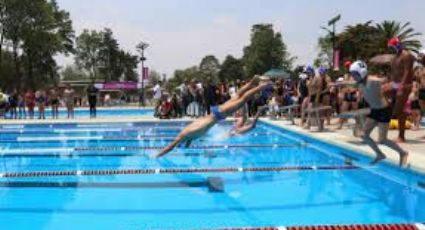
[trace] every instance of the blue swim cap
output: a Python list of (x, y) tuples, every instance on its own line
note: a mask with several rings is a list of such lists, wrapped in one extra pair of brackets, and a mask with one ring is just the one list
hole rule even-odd
[(319, 69), (319, 74), (321, 75), (325, 75), (327, 73), (327, 69), (325, 67), (321, 66)]
[(304, 73), (308, 75), (309, 76), (313, 76), (315, 75), (315, 71), (313, 67), (311, 66), (305, 66), (304, 69)]

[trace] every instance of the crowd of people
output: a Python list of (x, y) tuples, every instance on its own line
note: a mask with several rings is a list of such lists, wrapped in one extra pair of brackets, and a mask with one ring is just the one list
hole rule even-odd
[[(0, 92), (0, 117), (2, 116), (8, 119), (46, 119), (46, 108), (51, 107), (51, 116), (54, 120), (59, 118), (59, 107), (64, 107), (67, 111), (67, 118), (70, 119), (74, 118), (74, 110), (76, 106), (82, 107), (83, 103), (83, 98), (77, 95), (75, 90), (68, 84), (65, 88), (53, 87), (46, 89), (40, 89), (35, 92), (31, 89), (24, 91), (13, 90), (7, 94)], [(92, 84), (86, 90), (88, 104), (90, 108), (90, 117), (96, 117), (96, 109), (98, 94), (99, 90)], [(6, 116), (6, 112), (8, 112), (8, 116)]]
[[(316, 109), (319, 118), (315, 125), (322, 131), (325, 125), (331, 125), (331, 118), (333, 114), (339, 114), (364, 108), (370, 109), (360, 135), (363, 139), (375, 152), (378, 157), (371, 163), (376, 164), (387, 157), (380, 149), (377, 144), (370, 136), (373, 129), (378, 127), (378, 142), (391, 148), (400, 154), (400, 167), (407, 163), (408, 152), (402, 149), (397, 143), (405, 142), (406, 121), (410, 120), (413, 124), (414, 131), (420, 129), (422, 115), (425, 110), (425, 50), (421, 50), (417, 58), (409, 51), (405, 49), (398, 38), (393, 38), (388, 41), (388, 46), (394, 54), (390, 63), (391, 71), (387, 73), (383, 72), (370, 75), (366, 64), (362, 61), (352, 62), (348, 61), (344, 64), (346, 73), (335, 81), (329, 76), (327, 68), (321, 67), (316, 70), (310, 66), (306, 66), (298, 80), (279, 80), (269, 81), (267, 85), (260, 85), (256, 87), (254, 83), (258, 76), (247, 82), (237, 80), (233, 83), (227, 84), (222, 83), (214, 84), (208, 78), (204, 82), (198, 81), (186, 82), (179, 90), (179, 94), (175, 93), (171, 97), (161, 94), (159, 85), (156, 92), (159, 100), (156, 109), (156, 115), (161, 118), (179, 117), (185, 115), (192, 117), (200, 117), (183, 130), (172, 143), (161, 151), (156, 157), (161, 157), (169, 152), (180, 143), (186, 141), (186, 146), (206, 132), (215, 123), (240, 109), (244, 109), (246, 115), (253, 116), (259, 108), (268, 108), (269, 115), (276, 117), (281, 115), (281, 108), (291, 105), (298, 109), (298, 115), (301, 120), (300, 125), (306, 128), (310, 128), (314, 120), (310, 112)], [(394, 142), (388, 139), (389, 124), (392, 119), (396, 119), (399, 132), (398, 138)], [(340, 130), (346, 120), (342, 116), (337, 125)], [(247, 89), (257, 89), (254, 94), (245, 95)]]

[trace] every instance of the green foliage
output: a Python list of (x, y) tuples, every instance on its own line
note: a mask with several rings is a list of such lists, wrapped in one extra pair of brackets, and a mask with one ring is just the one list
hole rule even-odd
[(221, 82), (232, 81), (238, 79), (245, 79), (243, 66), (243, 62), (241, 60), (237, 59), (230, 55), (228, 55), (222, 65), (218, 75), (219, 75), (219, 79)]
[(292, 64), (295, 58), (291, 57), (289, 53), (285, 44), (283, 42), (281, 33), (275, 33), (271, 24), (258, 24), (253, 26), (251, 33), (251, 44), (244, 48), (244, 60), (246, 71), (247, 76), (252, 76), (258, 74), (262, 74), (269, 70), (273, 68), (279, 68), (292, 69)]
[(176, 70), (174, 74), (174, 77), (167, 82), (167, 86), (166, 86), (169, 91), (172, 91), (177, 87), (183, 83), (186, 82), (194, 80), (201, 80), (200, 75), (199, 68), (196, 66), (181, 70)]
[(77, 37), (77, 44), (75, 60), (78, 67), (87, 71), (92, 79), (104, 79), (105, 82), (122, 80), (129, 81), (137, 81), (137, 74), (136, 70), (139, 61), (137, 56), (131, 54), (121, 49), (118, 42), (114, 37), (112, 30), (107, 28), (100, 32), (93, 30), (92, 31), (84, 30), (82, 34)]
[(404, 23), (393, 21), (384, 21), (381, 23), (376, 25), (379, 35), (379, 39), (377, 42), (382, 53), (387, 51), (387, 42), (390, 38), (394, 37), (398, 37), (405, 48), (414, 52), (418, 52), (421, 47), (421, 42), (415, 38), (422, 35), (422, 33), (416, 32), (411, 26), (410, 22)]
[(66, 66), (61, 72), (61, 80), (66, 81), (71, 81), (86, 80), (90, 80), (90, 76), (85, 73), (85, 72), (80, 70), (77, 66), (72, 65), (70, 66)]
[[(72, 21), (70, 20), (69, 13), (60, 9), (55, 0), (0, 0), (0, 13), (1, 35), (0, 44), (2, 49), (5, 43), (11, 44), (14, 69), (13, 72), (16, 80), (12, 87), (20, 87), (25, 88), (30, 87), (34, 88), (41, 84), (54, 83), (58, 81), (57, 66), (54, 56), (60, 53), (68, 54), (73, 52), (73, 43), (74, 33), (72, 27)], [(0, 52), (0, 67), (2, 61)]]
[(205, 79), (211, 79), (212, 81), (216, 81), (218, 80), (218, 76), (220, 69), (220, 64), (218, 60), (215, 56), (211, 55), (206, 55), (202, 60), (199, 67), (199, 75)]
[[(399, 37), (405, 48), (416, 53), (421, 47), (421, 42), (415, 38), (421, 35), (412, 28), (409, 22), (402, 24), (401, 22), (391, 21), (384, 21), (378, 24), (374, 24), (371, 20), (366, 22), (347, 26), (344, 31), (337, 35), (337, 48), (341, 50), (343, 58), (341, 61), (362, 59), (363, 60), (368, 60), (378, 54), (383, 54), (388, 52), (387, 43), (390, 38), (395, 37)], [(332, 56), (332, 44), (331, 37), (329, 34), (318, 39), (319, 55), (315, 62), (316, 65), (322, 65), (325, 63), (331, 64), (331, 60), (328, 58)]]

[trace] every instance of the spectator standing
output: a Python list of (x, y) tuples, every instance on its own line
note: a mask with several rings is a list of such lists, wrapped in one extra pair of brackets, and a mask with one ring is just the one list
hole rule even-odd
[(34, 115), (35, 99), (36, 98), (34, 93), (30, 88), (25, 95), (25, 103), (28, 110), (28, 115), (30, 119), (34, 119)]
[(59, 98), (59, 93), (56, 87), (54, 87), (50, 90), (49, 94), (50, 102), (52, 109), (52, 118), (54, 119), (58, 119), (59, 115), (59, 103), (60, 105)]
[(68, 119), (74, 118), (74, 105), (75, 107), (74, 101), (74, 97), (75, 93), (74, 88), (73, 90), (69, 84), (68, 84), (66, 88), (63, 93), (64, 102), (66, 106), (67, 110), (67, 115)]
[(35, 95), (35, 99), (38, 109), (39, 114), (38, 119), (45, 119), (45, 112), (46, 98), (46, 94), (44, 90), (40, 89), (41, 90), (36, 91)]
[(93, 85), (95, 84), (91, 84), (88, 88), (87, 91), (88, 99), (90, 110), (90, 118), (96, 118), (96, 112), (97, 98), (99, 90)]

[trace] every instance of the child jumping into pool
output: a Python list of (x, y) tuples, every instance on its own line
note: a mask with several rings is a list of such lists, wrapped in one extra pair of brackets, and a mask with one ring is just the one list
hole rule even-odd
[(191, 142), (205, 134), (208, 130), (218, 122), (233, 114), (258, 93), (262, 91), (268, 87), (271, 83), (270, 78), (256, 76), (240, 89), (230, 100), (219, 106), (215, 106), (211, 108), (211, 114), (200, 118), (196, 120), (181, 131), (181, 132), (172, 143), (162, 150), (155, 158), (159, 158), (165, 155), (174, 149), (178, 144), (182, 142), (186, 142), (186, 147), (190, 146)]
[(369, 104), (371, 108), (371, 113), (369, 114), (364, 127), (364, 134), (363, 139), (375, 152), (378, 156), (370, 164), (376, 164), (385, 159), (386, 159), (386, 155), (382, 152), (375, 141), (369, 136), (373, 130), (377, 125), (379, 131), (379, 142), (398, 152), (400, 156), (399, 165), (403, 166), (407, 164), (408, 152), (404, 150), (396, 143), (388, 139), (388, 135), (389, 123), (392, 117), (392, 110), (384, 94), (391, 89), (388, 84), (384, 84), (384, 80), (375, 76), (368, 76), (367, 65), (361, 61), (357, 61), (350, 66), (350, 73), (358, 85), (365, 99)]

